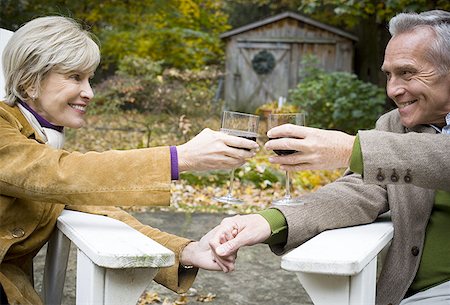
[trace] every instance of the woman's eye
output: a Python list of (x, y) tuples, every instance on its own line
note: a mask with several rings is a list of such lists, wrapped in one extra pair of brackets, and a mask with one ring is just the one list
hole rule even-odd
[(80, 81), (81, 80), (81, 76), (78, 74), (73, 74), (69, 76), (71, 77), (69, 78), (76, 80), (76, 81)]

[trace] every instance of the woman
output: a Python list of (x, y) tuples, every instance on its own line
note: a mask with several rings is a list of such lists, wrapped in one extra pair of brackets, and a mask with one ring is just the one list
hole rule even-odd
[(256, 149), (255, 142), (205, 129), (190, 141), (177, 147), (160, 147), (135, 150), (79, 153), (63, 151), (64, 127), (79, 128), (85, 124), (85, 115), (94, 94), (89, 82), (100, 60), (99, 49), (89, 33), (83, 30), (78, 23), (66, 17), (43, 17), (32, 20), (19, 29), (10, 39), (3, 53), (6, 98), (0, 106), (0, 282), (10, 304), (41, 304), (42, 302), (29, 281), (32, 259), (49, 238), (58, 216), (64, 208), (108, 216), (121, 220), (175, 252), (177, 261), (174, 266), (160, 271), (154, 280), (177, 292), (186, 291), (192, 283), (198, 269), (183, 267), (190, 266), (212, 270), (231, 270), (235, 260), (221, 262), (220, 266), (213, 260), (206, 239), (196, 242), (169, 234), (144, 225), (114, 205), (166, 205), (170, 201), (170, 179), (177, 179), (179, 171), (192, 170), (204, 170), (237, 167), (253, 156), (254, 152), (236, 148)]

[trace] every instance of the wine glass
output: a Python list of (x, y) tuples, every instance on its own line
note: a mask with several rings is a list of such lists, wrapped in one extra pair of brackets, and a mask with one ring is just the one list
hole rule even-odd
[[(220, 131), (227, 134), (244, 138), (251, 140), (256, 141), (258, 134), (259, 116), (243, 113), (228, 111), (223, 111), (222, 122)], [(244, 202), (237, 198), (233, 197), (233, 186), (235, 169), (232, 169), (230, 175), (230, 180), (229, 187), (227, 195), (220, 197), (213, 197), (216, 201), (227, 204), (240, 204)]]
[[(270, 114), (268, 120), (268, 129), (281, 125), (287, 124), (291, 124), (305, 126), (305, 113), (286, 113), (284, 114)], [(274, 205), (285, 205), (302, 204), (302, 201), (298, 198), (292, 198), (290, 192), (291, 188), (289, 171), (286, 171), (286, 185), (285, 183), (286, 192), (284, 197), (280, 199), (276, 199), (271, 203)], [(274, 150), (275, 154), (282, 156), (292, 154), (298, 152), (294, 150)]]

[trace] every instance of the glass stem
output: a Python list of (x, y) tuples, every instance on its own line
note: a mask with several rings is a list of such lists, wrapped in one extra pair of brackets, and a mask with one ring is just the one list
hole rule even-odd
[(286, 191), (285, 198), (291, 198), (290, 189), (290, 175), (289, 171), (286, 171), (286, 183), (285, 187)]
[(230, 175), (230, 182), (228, 194), (227, 196), (230, 197), (232, 197), (233, 188), (233, 184), (234, 180), (235, 169), (232, 169)]

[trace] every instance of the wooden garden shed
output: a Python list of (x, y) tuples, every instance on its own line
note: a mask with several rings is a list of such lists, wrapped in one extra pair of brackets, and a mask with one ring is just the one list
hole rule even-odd
[(219, 37), (226, 42), (226, 70), (224, 95), (226, 108), (232, 110), (252, 112), (259, 106), (265, 103), (278, 100), (280, 96), (287, 97), (289, 89), (295, 88), (300, 80), (301, 61), (306, 54), (314, 54), (319, 60), (321, 67), (327, 71), (353, 71), (354, 44), (357, 40), (356, 36), (334, 27), (319, 22), (301, 15), (290, 12), (286, 12), (232, 30), (224, 33)]

